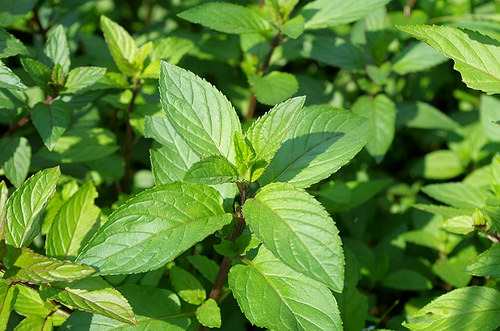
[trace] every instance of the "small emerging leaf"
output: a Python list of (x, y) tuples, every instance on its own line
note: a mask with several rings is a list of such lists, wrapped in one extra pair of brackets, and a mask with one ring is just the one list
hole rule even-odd
[(197, 308), (196, 313), (196, 317), (200, 323), (204, 326), (211, 328), (221, 328), (221, 318), (220, 309), (218, 306), (216, 301), (210, 298), (210, 299), (206, 300), (202, 305)]

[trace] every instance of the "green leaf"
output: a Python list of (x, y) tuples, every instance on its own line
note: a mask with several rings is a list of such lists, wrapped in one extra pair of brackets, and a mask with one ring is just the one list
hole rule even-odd
[(385, 276), (382, 281), (381, 285), (390, 288), (398, 290), (413, 291), (423, 291), (432, 289), (432, 284), (430, 280), (425, 277), (421, 274), (413, 270), (404, 269), (400, 269), (390, 273)]
[(345, 69), (364, 69), (367, 62), (367, 56), (361, 48), (351, 43), (344, 39), (336, 37), (332, 35), (327, 36), (307, 34), (296, 40), (292, 40), (282, 45), (284, 56), (290, 56), (290, 54), (296, 54), (298, 56), (314, 60), (328, 65)]
[(56, 322), (55, 324), (59, 325), (63, 322), (66, 317), (60, 316), (56, 306), (53, 302), (42, 300), (40, 296), (38, 291), (26, 286), (19, 284), (15, 285), (18, 290), (18, 294), (16, 300), (14, 304), (14, 310), (19, 314), (27, 317), (32, 316), (36, 316), (44, 319), (51, 313)]
[(176, 181), (181, 181), (186, 173), (192, 165), (200, 160), (197, 154), (188, 146), (183, 138), (177, 133), (168, 120), (164, 117), (153, 117), (147, 116), (145, 120), (145, 127), (144, 131), (145, 137), (154, 139), (162, 145), (162, 148), (151, 149), (151, 160), (152, 168), (156, 185), (164, 184)]
[(44, 48), (44, 53), (47, 57), (51, 59), (54, 67), (59, 64), (62, 68), (64, 75), (68, 73), (71, 64), (70, 59), (70, 54), (69, 47), (64, 28), (62, 25), (58, 25), (49, 32), (48, 37), (46, 44)]
[(468, 87), (486, 92), (490, 94), (495, 93), (500, 93), (500, 62), (498, 59), (500, 52), (500, 42), (489, 37), (473, 31), (446, 26), (409, 25), (411, 26), (399, 26), (398, 28), (425, 42), (436, 49), (441, 52), (446, 56), (454, 60), (455, 64), (454, 68), (462, 74), (462, 78)]
[(100, 274), (125, 274), (142, 272), (159, 268), (199, 241), (231, 222), (233, 215), (225, 213), (222, 207), (222, 199), (219, 193), (210, 187), (196, 184), (178, 183), (173, 183), (159, 186), (141, 193), (129, 200), (118, 208), (90, 241), (77, 258), (76, 261), (97, 267)]
[(191, 304), (195, 305), (199, 305), (204, 302), (206, 298), (206, 294), (205, 290), (198, 280), (192, 274), (177, 266), (173, 266), (170, 270), (170, 279), (175, 290), (180, 297), (185, 301)]
[[(5, 232), (6, 212), (6, 205), (8, 198), (9, 193), (7, 187), (6, 183), (2, 180), (0, 183), (0, 242), (5, 240)], [(0, 258), (3, 258), (3, 253), (0, 248)], [(0, 246), (1, 248), (1, 243)]]
[(51, 76), (52, 72), (51, 69), (44, 64), (38, 61), (28, 58), (22, 58), (21, 63), (24, 69), (30, 76), (36, 84), (46, 92), (48, 92), (48, 84), (51, 80)]
[(500, 142), (500, 126), (496, 122), (500, 117), (500, 102), (497, 98), (485, 95), (481, 95), (479, 113), (480, 111), (480, 118), (483, 129), (486, 136), (491, 140), (496, 142)]
[(174, 331), (187, 330), (190, 322), (190, 320), (186, 313), (181, 313), (181, 304), (179, 298), (173, 293), (165, 289), (151, 287), (151, 286), (127, 285), (118, 289), (128, 301), (134, 310), (137, 322), (137, 325), (132, 327), (127, 323), (118, 321), (105, 317), (82, 312), (74, 312), (59, 330), (83, 330), (88, 329), (91, 325), (91, 330), (110, 331), (115, 331), (138, 330), (144, 331), (151, 330), (170, 330)]
[(237, 265), (232, 267), (229, 273), (229, 285), (242, 311), (251, 323), (257, 326), (279, 331), (284, 330), (342, 330), (342, 323), (335, 299), (327, 287), (291, 269), (274, 257), (272, 253), (261, 246), (257, 257), (251, 261), (246, 260), (247, 265)]
[(178, 16), (193, 23), (197, 23), (217, 31), (226, 33), (239, 34), (261, 32), (271, 29), (270, 24), (261, 16), (256, 12), (248, 8), (236, 4), (217, 2), (206, 3), (182, 12)]
[(33, 107), (32, 114), (32, 119), (33, 123), (40, 135), (45, 145), (50, 152), (53, 149), (59, 139), (63, 134), (65, 132), (71, 117), (71, 111), (66, 103), (61, 100), (54, 100), (50, 105), (40, 102)]
[(19, 249), (11, 249), (3, 260), (4, 265), (7, 267), (7, 271), (4, 273), (3, 278), (19, 281), (24, 281), (32, 283), (47, 283), (55, 281), (71, 281), (84, 278), (95, 272), (94, 268), (69, 261), (62, 261), (41, 255), (34, 252), (28, 248), (24, 247)]
[(500, 321), (497, 316), (500, 311), (500, 292), (493, 288), (473, 286), (456, 289), (441, 296), (431, 302), (418, 311), (408, 322), (403, 323), (404, 326), (412, 330), (463, 330), (467, 329), (484, 330), (493, 330), (500, 326)]
[(373, 156), (377, 163), (381, 162), (391, 145), (394, 138), (395, 131), (396, 109), (394, 102), (390, 98), (383, 94), (379, 94), (374, 98), (363, 96), (358, 99), (352, 107), (352, 111), (368, 119), (369, 127), (369, 132), (368, 141), (365, 147), (371, 156)]
[(447, 183), (426, 185), (421, 189), (424, 193), (437, 200), (457, 208), (479, 208), (485, 206), (488, 199), (494, 199), (494, 196), (486, 190), (470, 184), (457, 182), (453, 183)]
[(447, 219), (443, 224), (443, 229), (453, 233), (463, 234), (467, 234), (475, 230), (474, 225), (474, 223), (472, 217), (468, 215), (459, 215), (461, 216), (457, 216)]
[(411, 172), (416, 175), (428, 179), (434, 179), (439, 180), (450, 179), (456, 177), (464, 172), (464, 168), (460, 159), (455, 152), (448, 150), (437, 150), (426, 154), (422, 159), (413, 164)]
[[(252, 231), (275, 256), (292, 268), (301, 273), (325, 284), (335, 291), (341, 292), (343, 287), (344, 261), (340, 238), (334, 222), (318, 201), (303, 190), (286, 183), (276, 183), (267, 185), (259, 190), (255, 197), (247, 200), (243, 207), (243, 214)], [(303, 216), (307, 213), (307, 219)]]
[[(22, 42), (6, 31), (0, 28), (0, 59), (9, 57), (21, 54), (21, 55), (25, 55), (29, 54), (27, 49)], [(0, 13), (1, 18), (2, 13)]]
[[(490, 184), (491, 190), (495, 193), (498, 198), (500, 198), (500, 154), (496, 154), (492, 159), (490, 169)], [(1, 217), (1, 212), (0, 215)]]
[(304, 32), (305, 24), (305, 20), (303, 16), (302, 15), (298, 15), (293, 18), (286, 21), (284, 25), (280, 25), (280, 30), (286, 35), (293, 39), (295, 39), (299, 37)]
[(184, 177), (184, 181), (194, 183), (212, 185), (226, 183), (232, 183), (244, 180), (239, 177), (238, 171), (233, 164), (231, 164), (228, 160), (221, 156), (213, 156), (204, 159), (192, 165), (192, 166), (187, 172)]
[(19, 77), (12, 72), (1, 60), (0, 63), (0, 88), (14, 89), (18, 90), (27, 88), (21, 81)]
[(135, 69), (133, 63), (137, 50), (137, 47), (135, 42), (128, 32), (119, 25), (103, 15), (100, 21), (104, 37), (114, 61), (120, 71), (127, 76), (133, 76), (135, 73)]
[(304, 6), (300, 12), (306, 19), (306, 29), (319, 29), (331, 27), (356, 21), (388, 3), (391, 0), (353, 0), (348, 2), (340, 0), (317, 0), (311, 2)]
[(466, 268), (466, 272), (472, 275), (479, 276), (500, 277), (500, 243), (493, 243), (491, 247), (487, 250), (482, 253), (473, 260)]
[(414, 204), (412, 207), (434, 214), (437, 214), (442, 216), (445, 218), (451, 218), (468, 214), (472, 214), (473, 210), (471, 209), (461, 209), (445, 206), (440, 205), (418, 204)]
[(35, 330), (44, 331), (52, 331), (53, 329), (53, 320), (51, 316), (46, 316), (48, 317), (43, 318), (36, 316), (29, 316), (21, 321), (16, 327), (15, 330), (18, 331), (31, 331)]
[(350, 112), (328, 106), (312, 106), (305, 109), (296, 116), (294, 120), (295, 126), (291, 129), (289, 137), (280, 148), (259, 180), (261, 186), (271, 182), (288, 182), (298, 187), (306, 187), (328, 177), (355, 156), (366, 143), (368, 132), (368, 122), (363, 118)]
[(259, 102), (268, 105), (274, 105), (284, 101), (297, 92), (298, 88), (298, 83), (294, 75), (288, 73), (273, 71), (262, 77), (258, 76), (253, 77), (249, 80), (253, 92)]
[(16, 299), (18, 291), (17, 287), (12, 285), (11, 282), (3, 279), (1, 279), (0, 282), (0, 330), (6, 330), (7, 325), (10, 315), (10, 313), (13, 308), (14, 303)]
[(275, 106), (263, 116), (255, 121), (246, 132), (246, 136), (251, 143), (256, 155), (256, 159), (262, 159), (267, 161), (271, 160), (290, 132), (295, 125), (294, 119), (296, 115), (302, 108), (305, 101), (305, 97), (295, 97)]
[(434, 107), (426, 103), (416, 101), (418, 102), (403, 102), (397, 104), (397, 116), (396, 120), (397, 126), (405, 126), (411, 128), (428, 129), (454, 130), (459, 128), (459, 124), (450, 118), (445, 114)]
[(95, 224), (101, 210), (94, 204), (94, 200), (97, 196), (97, 192), (91, 181), (84, 185), (66, 201), (62, 205), (53, 221), (50, 229), (46, 237), (46, 249), (47, 255), (61, 259), (65, 259), (74, 260), (81, 248), (86, 238), (90, 233)]
[(140, 72), (143, 70), (144, 62), (147, 57), (151, 51), (153, 44), (152, 42), (147, 42), (147, 43), (138, 48), (135, 53), (133, 59), (132, 64), (134, 68), (134, 72)]
[(220, 309), (218, 306), (216, 301), (210, 298), (197, 308), (196, 313), (196, 317), (199, 322), (204, 326), (211, 328), (221, 328), (221, 318)]
[(35, 0), (2, 0), (0, 3), (0, 26), (6, 27), (11, 25), (15, 23), (26, 15), (30, 11), (37, 1)]
[(448, 59), (435, 49), (422, 42), (416, 42), (408, 46), (397, 56), (393, 60), (392, 70), (400, 75), (404, 75), (413, 72), (422, 71), (433, 67), (447, 61)]
[(234, 109), (225, 96), (220, 93), (217, 89), (203, 79), (188, 71), (162, 61), (159, 84), (161, 103), (169, 121), (178, 134), (182, 136), (187, 144), (202, 158), (215, 155), (222, 155), (232, 162), (234, 157), (233, 135), (235, 131), (241, 132), (240, 122)]
[(8, 137), (0, 139), (0, 167), (5, 173), (5, 175), (14, 186), (19, 187), (27, 177), (31, 160), (31, 148), (28, 141), (25, 137)]
[(55, 282), (45, 287), (41, 288), (40, 293), (41, 297), (45, 300), (49, 299), (57, 301), (72, 309), (76, 309), (108, 317), (115, 320), (131, 324), (136, 324), (136, 320), (132, 308), (122, 294), (116, 290), (100, 277), (90, 277), (77, 281), (69, 282)]
[(59, 162), (67, 163), (76, 162), (86, 162), (98, 160), (115, 152), (118, 148), (115, 135), (111, 131), (101, 128), (77, 128), (66, 132), (57, 141), (51, 152), (45, 149), (39, 151), (36, 156)]
[(467, 265), (476, 257), (477, 253), (475, 247), (471, 245), (463, 249), (462, 249), (456, 254), (451, 257), (439, 259), (432, 267), (432, 271), (448, 284), (458, 288), (467, 286), (473, 277), (465, 272), (464, 271)]
[(48, 202), (55, 192), (57, 182), (60, 175), (59, 167), (56, 167), (43, 170), (30, 177), (26, 182), (12, 194), (7, 203), (7, 217), (5, 233), (6, 243), (11, 246), (18, 247), (27, 246), (38, 233), (40, 228), (40, 215)]
[(188, 260), (194, 267), (197, 270), (208, 280), (213, 283), (215, 281), (219, 268), (219, 267), (214, 261), (209, 259), (205, 256), (201, 255), (192, 255), (187, 257)]
[(106, 72), (106, 68), (94, 67), (88, 66), (90, 67), (79, 67), (71, 70), (68, 75), (64, 88), (63, 93), (75, 93), (80, 90), (84, 88), (92, 85), (102, 78)]
[(191, 50), (195, 46), (191, 40), (174, 37), (167, 37), (154, 42), (150, 57), (150, 61), (151, 61), (141, 74), (141, 78), (149, 78), (158, 79), (159, 76), (161, 60), (163, 60), (171, 64), (176, 65), (181, 60), (183, 56)]

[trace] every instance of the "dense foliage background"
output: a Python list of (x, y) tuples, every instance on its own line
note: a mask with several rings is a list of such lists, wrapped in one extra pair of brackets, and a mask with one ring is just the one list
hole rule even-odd
[[(498, 270), (480, 271), (478, 256), (500, 239), (494, 224), (500, 224), (500, 156), (500, 125), (500, 99), (466, 85), (451, 59), (397, 27), (416, 24), (438, 24), (479, 31), (481, 38), (471, 38), (495, 48), (492, 57), (500, 64), (500, 2), (493, 0), (431, 0), (357, 1), (234, 1), (276, 24), (263, 32), (242, 31), (217, 17), (217, 11), (200, 14), (189, 10), (209, 1), (34, 0), (0, 1), (0, 115), (0, 174), (11, 194), (32, 173), (59, 165), (62, 174), (54, 197), (48, 204), (42, 217), (42, 234), (35, 237), (30, 247), (36, 252), (47, 250), (44, 238), (61, 207), (80, 187), (85, 187), (93, 217), (104, 223), (113, 210), (134, 195), (154, 186), (155, 179), (162, 176), (158, 158), (165, 157), (159, 143), (145, 136), (145, 117), (162, 115), (158, 85), (159, 59), (178, 65), (213, 83), (234, 105), (244, 130), (258, 117), (292, 96), (306, 96), (305, 105), (329, 105), (351, 111), (369, 120), (369, 139), (363, 150), (333, 176), (307, 188), (330, 213), (340, 231), (346, 262), (344, 292), (335, 294), (346, 330), (377, 329), (404, 330), (403, 322), (419, 324), (410, 318), (433, 299), (455, 289), (478, 286), (498, 289)], [(161, 269), (144, 273), (104, 277), (113, 286), (139, 284), (174, 290), (170, 276), (174, 264), (196, 275), (208, 292), (213, 284), (202, 276), (193, 256), (206, 256), (218, 265), (223, 257), (214, 248), (226, 234), (221, 233), (207, 238)], [(118, 64), (112, 47), (103, 37), (112, 33), (116, 22), (134, 38), (137, 47), (151, 48), (133, 68)], [(220, 303), (223, 330), (258, 329), (246, 320), (232, 296), (226, 293)], [(17, 294), (24, 299), (14, 304), (7, 328), (12, 328), (27, 316), (48, 314), (43, 302)], [(46, 70), (38, 64), (48, 64), (47, 55), (63, 53), (68, 48), (71, 62)], [(70, 68), (93, 66), (81, 86), (66, 75)], [(310, 3), (339, 13), (332, 23), (324, 23)], [(60, 326), (68, 315), (63, 315), (53, 325)], [(200, 327), (193, 317), (190, 329)], [(499, 260), (496, 254), (486, 264)], [(8, 68), (19, 78), (15, 81)]]

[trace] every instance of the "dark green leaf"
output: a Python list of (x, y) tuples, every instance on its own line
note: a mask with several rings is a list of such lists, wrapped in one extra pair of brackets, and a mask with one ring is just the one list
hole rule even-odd
[(199, 305), (204, 302), (206, 298), (206, 294), (205, 290), (198, 280), (192, 274), (177, 266), (173, 266), (170, 270), (170, 279), (175, 290), (180, 297), (185, 301), (191, 304), (195, 305)]
[(294, 75), (288, 73), (273, 71), (262, 77), (256, 76), (250, 79), (250, 83), (252, 86), (252, 90), (259, 102), (269, 105), (274, 105), (284, 101), (297, 92), (298, 88), (298, 83)]
[(28, 141), (25, 137), (8, 137), (0, 139), (0, 167), (5, 173), (5, 175), (14, 186), (19, 187), (23, 182), (28, 174), (31, 160), (31, 148)]
[(482, 253), (473, 260), (466, 268), (466, 272), (472, 275), (479, 276), (487, 276), (500, 278), (500, 243), (494, 243), (489, 249)]
[(200, 5), (182, 12), (178, 16), (191, 22), (200, 24), (220, 32), (238, 34), (260, 32), (270, 29), (270, 24), (256, 12), (248, 8), (236, 4), (217, 2), (213, 2)]
[(49, 67), (42, 63), (38, 61), (28, 58), (21, 59), (21, 63), (24, 69), (28, 73), (35, 83), (37, 85), (43, 89), (44, 91), (48, 92), (48, 84), (51, 80), (51, 71)]
[(0, 26), (9, 26), (15, 23), (26, 15), (30, 11), (37, 1), (35, 0), (2, 0), (0, 3)]
[(6, 330), (6, 329), (10, 314), (17, 296), (18, 288), (9, 281), (0, 278), (0, 330)]
[(187, 257), (188, 261), (208, 280), (213, 283), (215, 281), (218, 271), (219, 267), (214, 261), (209, 259), (205, 256), (201, 255), (192, 255)]
[[(6, 31), (0, 28), (0, 59), (9, 57), (14, 56), (19, 54), (23, 55), (27, 55), (29, 50), (24, 46), (22, 42)], [(0, 17), (4, 14), (0, 12)]]
[(41, 102), (36, 104), (32, 111), (32, 120), (44, 143), (48, 150), (51, 151), (54, 147), (59, 139), (63, 134), (65, 132), (70, 120), (71, 115), (71, 111), (66, 103), (60, 100), (55, 100), (49, 105)]

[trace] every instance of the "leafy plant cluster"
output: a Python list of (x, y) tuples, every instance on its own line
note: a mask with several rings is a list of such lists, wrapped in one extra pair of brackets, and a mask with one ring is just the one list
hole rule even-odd
[(154, 1), (3, 0), (0, 5), (0, 330), (187, 330), (224, 329), (321, 330), (404, 329), (418, 330), (497, 329), (500, 325), (500, 269), (500, 100), (494, 95), (500, 92), (500, 4), (486, 0), (370, 0)]

